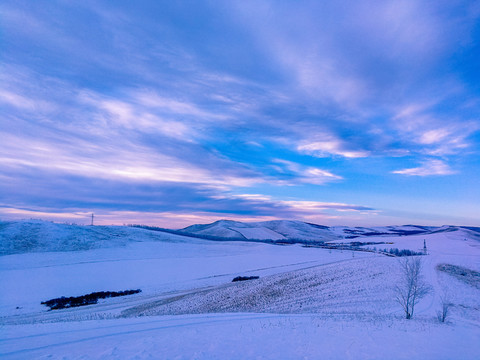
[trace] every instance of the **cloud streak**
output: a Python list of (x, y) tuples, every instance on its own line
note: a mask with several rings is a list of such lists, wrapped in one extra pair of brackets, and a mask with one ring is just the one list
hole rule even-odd
[(419, 177), (430, 176), (451, 175), (456, 173), (446, 163), (440, 160), (434, 159), (435, 160), (424, 161), (421, 167), (410, 168), (399, 170), (394, 171), (391, 173), (409, 176), (421, 176)]

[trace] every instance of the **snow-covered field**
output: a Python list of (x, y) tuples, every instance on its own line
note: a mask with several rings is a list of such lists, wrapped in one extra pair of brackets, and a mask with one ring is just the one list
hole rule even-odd
[(478, 325), (462, 324), (438, 324), (431, 320), (373, 319), (340, 319), (316, 315), (251, 314), (238, 313), (234, 314), (213, 314), (145, 317), (124, 319), (69, 322), (4, 327), (4, 339), (1, 343), (3, 359), (105, 359), (109, 358), (118, 359), (478, 359), (479, 350), (479, 336)]
[[(0, 357), (15, 359), (56, 358), (86, 358), (233, 359), (344, 359), (478, 359), (480, 352), (480, 256), (480, 242), (476, 233), (467, 229), (407, 236), (369, 236), (368, 241), (389, 242), (378, 247), (421, 250), (426, 239), (429, 255), (424, 257), (424, 274), (433, 291), (418, 304), (413, 320), (403, 320), (401, 307), (394, 300), (394, 286), (400, 275), (398, 259), (373, 253), (322, 249), (293, 245), (283, 246), (252, 242), (229, 241), (219, 242), (125, 227), (80, 227), (38, 222), (0, 225), (1, 248), (9, 249), (0, 259)], [(61, 296), (78, 296), (97, 291), (117, 291), (141, 288), (140, 294), (101, 300), (95, 305), (50, 311), (39, 302)], [(446, 323), (440, 323), (435, 317), (445, 292), (453, 305)], [(236, 228), (257, 239), (275, 230), (269, 229), (256, 234), (254, 229), (240, 226)], [(438, 264), (450, 264), (445, 269), (469, 269), (467, 274), (437, 270)], [(239, 276), (261, 276), (256, 280), (232, 283), (232, 278)], [(289, 223), (275, 223), (276, 229), (288, 230)], [(7, 243), (20, 238), (26, 248)], [(299, 227), (296, 223), (294, 231), (297, 235)], [(81, 245), (73, 246), (67, 239)]]

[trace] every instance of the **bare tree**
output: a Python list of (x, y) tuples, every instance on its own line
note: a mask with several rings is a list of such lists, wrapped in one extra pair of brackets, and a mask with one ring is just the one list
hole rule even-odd
[(441, 303), (441, 308), (437, 313), (437, 317), (440, 322), (444, 323), (449, 313), (449, 309), (452, 305), (449, 299), (449, 295), (447, 291), (444, 291), (443, 295), (440, 297)]
[(429, 293), (430, 288), (424, 280), (422, 273), (422, 262), (420, 257), (406, 257), (400, 262), (401, 266), (402, 274), (400, 282), (395, 287), (396, 300), (402, 307), (405, 313), (406, 319), (411, 319), (414, 313), (414, 309), (419, 300)]

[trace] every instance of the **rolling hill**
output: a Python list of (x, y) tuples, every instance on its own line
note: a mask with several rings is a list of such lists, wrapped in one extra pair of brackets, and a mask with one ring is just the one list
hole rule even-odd
[(437, 227), (431, 226), (409, 225), (377, 227), (359, 227), (337, 226), (331, 227), (298, 221), (279, 220), (263, 222), (253, 222), (247, 223), (228, 220), (220, 220), (209, 224), (193, 225), (180, 230), (180, 232), (195, 235), (218, 237), (246, 240), (304, 240), (330, 242), (330, 241), (347, 240), (359, 238), (374, 237), (408, 236), (413, 235), (424, 235), (447, 232), (462, 231), (469, 233), (469, 236), (480, 238), (480, 228), (456, 226), (448, 226), (448, 225)]
[(288, 242), (293, 243), (369, 241), (374, 238), (378, 241), (384, 241), (389, 237), (437, 234), (452, 232), (458, 232), (460, 237), (480, 240), (480, 228), (455, 226), (446, 226), (438, 227), (411, 225), (379, 227), (357, 227), (339, 226), (331, 227), (298, 221), (281, 220), (262, 222), (240, 222), (228, 220), (221, 220), (208, 224), (199, 224), (190, 226), (180, 230), (173, 230), (147, 226), (90, 226), (56, 223), (39, 220), (23, 220), (21, 221), (0, 221), (0, 255), (34, 252), (71, 251), (123, 247), (132, 242), (157, 241), (193, 242), (199, 239), (222, 241), (261, 241), (277, 243)]
[[(43, 358), (186, 358), (205, 359), (261, 357), (267, 359), (290, 358), (334, 358), (409, 359), (446, 358), (477, 359), (480, 348), (480, 244), (478, 228), (454, 227), (391, 226), (378, 228), (329, 227), (293, 221), (246, 223), (227, 221), (192, 226), (182, 230), (188, 237), (171, 232), (119, 226), (80, 226), (28, 220), (0, 223), (1, 254), (0, 259), (0, 325), (2, 329), (0, 357), (7, 359)], [(422, 275), (432, 290), (417, 305), (413, 319), (405, 321), (401, 306), (395, 301), (395, 287), (401, 275), (399, 265), (403, 258), (387, 257), (380, 253), (316, 247), (302, 245), (278, 246), (251, 240), (259, 238), (281, 241), (298, 238), (313, 241), (320, 238), (333, 242), (350, 241), (350, 237), (382, 243), (381, 247), (420, 250), (427, 241), (429, 255), (420, 257), (423, 262)], [(51, 311), (41, 303), (47, 300), (106, 291), (124, 291), (141, 288), (139, 293), (127, 296), (103, 299), (94, 304)], [(451, 306), (446, 324), (437, 321), (437, 313), (446, 295)], [(254, 281), (231, 282), (238, 276), (256, 277)], [(217, 241), (195, 238), (195, 232), (214, 237)]]

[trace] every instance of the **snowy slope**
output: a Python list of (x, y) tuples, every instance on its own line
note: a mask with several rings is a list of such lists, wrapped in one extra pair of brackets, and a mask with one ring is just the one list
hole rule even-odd
[(3, 327), (5, 336), (0, 351), (2, 359), (192, 359), (200, 360), (239, 359), (368, 359), (376, 360), (395, 359), (415, 360), (436, 359), (446, 359), (477, 360), (480, 352), (480, 329), (474, 325), (455, 326), (436, 323), (426, 320), (409, 321), (405, 320), (386, 321), (369, 317), (361, 319), (350, 317), (335, 320), (328, 316), (305, 314), (241, 314), (219, 314), (141, 317), (124, 319), (53, 323)]
[[(260, 243), (244, 242), (218, 242), (190, 239), (190, 242), (133, 242), (123, 247), (96, 249), (82, 251), (31, 253), (0, 256), (0, 287), (3, 293), (10, 295), (0, 297), (0, 315), (21, 315), (39, 312), (43, 314), (48, 309), (39, 302), (63, 296), (78, 296), (96, 291), (117, 291), (129, 289), (143, 289), (141, 294), (113, 300), (122, 302), (166, 294), (228, 283), (235, 277), (241, 275), (256, 275), (261, 277), (291, 270), (350, 259), (352, 253), (330, 252), (322, 249), (309, 249), (297, 245), (285, 247)], [(357, 256), (371, 257), (376, 255), (365, 253)], [(48, 316), (55, 316), (55, 312), (50, 312)]]
[(472, 228), (452, 226), (443, 226), (439, 227), (412, 225), (373, 227), (358, 227), (338, 226), (330, 227), (298, 221), (279, 220), (262, 222), (252, 222), (246, 223), (227, 220), (220, 220), (210, 224), (199, 224), (190, 226), (180, 230), (185, 233), (235, 239), (248, 239), (252, 240), (259, 239), (282, 240), (282, 239), (312, 241), (322, 241), (327, 242), (346, 239), (362, 239), (381, 236), (382, 237), (403, 236), (424, 235), (437, 233), (452, 232), (462, 230), (468, 231), (471, 237), (476, 237), (480, 240), (480, 228)]
[(210, 224), (198, 224), (192, 225), (182, 230), (182, 231), (193, 234), (214, 236), (230, 238), (241, 238), (245, 239), (243, 235), (236, 230), (231, 229), (234, 228), (236, 229), (241, 228), (249, 228), (249, 226), (244, 223), (235, 221), (227, 220), (220, 220)]
[[(247, 236), (256, 234), (287, 236), (314, 235), (316, 230), (337, 232), (337, 241), (344, 241), (345, 230), (355, 229), (371, 242), (389, 242), (380, 246), (419, 251), (426, 240), (428, 255), (423, 257), (423, 275), (433, 291), (417, 305), (414, 319), (407, 321), (402, 318), (402, 310), (394, 300), (394, 287), (399, 276), (399, 259), (371, 253), (304, 247), (300, 245), (282, 246), (243, 241), (209, 241), (142, 229), (115, 227), (79, 227), (39, 222), (1, 223), (2, 241), (20, 238), (25, 243), (33, 233), (35, 246), (19, 247), (23, 252), (0, 256), (0, 327), (0, 357), (7, 359), (43, 358), (169, 358), (188, 359), (309, 358), (476, 359), (480, 350), (480, 253), (479, 232), (475, 229), (456, 227), (426, 228), (420, 233), (405, 235), (405, 231), (422, 230), (416, 226), (375, 228), (317, 227), (303, 223), (279, 221), (250, 224), (232, 223), (224, 224)], [(60, 296), (76, 296), (96, 291), (142, 289), (141, 294), (102, 300), (98, 304), (49, 312), (41, 301)], [(435, 320), (441, 298), (446, 292), (452, 305), (448, 323), (442, 324)], [(240, 275), (260, 275), (260, 279), (233, 283), (231, 279)], [(70, 245), (68, 239), (84, 237), (90, 247), (83, 251), (74, 240)], [(459, 273), (438, 269), (444, 263), (447, 269), (458, 267)]]
[(252, 239), (250, 240), (261, 239), (279, 240), (284, 239), (298, 239), (320, 241), (325, 241), (338, 239), (339, 235), (334, 234), (326, 227), (318, 225), (305, 223), (300, 221), (290, 221), (284, 220), (261, 222), (254, 222), (246, 223), (227, 220), (220, 220), (210, 224), (200, 225), (193, 225), (183, 229), (181, 231), (192, 234), (205, 235), (219, 237)]
[(286, 239), (286, 237), (277, 232), (274, 231), (265, 227), (231, 227), (230, 229), (239, 233), (246, 239), (272, 240), (279, 240)]
[[(127, 239), (118, 239), (122, 246), (73, 251), (14, 254), (0, 257), (0, 287), (8, 296), (0, 297), (0, 315), (18, 315), (47, 310), (40, 305), (41, 301), (60, 296), (77, 296), (95, 291), (115, 291), (140, 288), (144, 291), (137, 296), (142, 304), (148, 303), (148, 296), (166, 297), (171, 292), (189, 292), (188, 298), (195, 298), (194, 303), (220, 304), (220, 308), (210, 305), (210, 311), (264, 311), (285, 312), (338, 310), (363, 312), (368, 311), (355, 299), (358, 294), (367, 294), (377, 302), (389, 294), (388, 286), (394, 282), (396, 259), (369, 253), (302, 247), (298, 245), (285, 247), (251, 242), (215, 242), (138, 229), (126, 228)], [(458, 300), (467, 309), (475, 309), (475, 301), (477, 288), (470, 289), (467, 284), (448, 285), (459, 282), (458, 278), (435, 270), (439, 264), (450, 264), (480, 271), (480, 243), (468, 228), (455, 231), (418, 235), (389, 237), (389, 243), (381, 246), (419, 251), (426, 239), (429, 254), (425, 259), (430, 280), (437, 287), (436, 302), (443, 287), (464, 288), (464, 294)], [(260, 307), (250, 302), (255, 296), (283, 286), (287, 289), (270, 294), (268, 307)], [(262, 277), (258, 281), (230, 286), (230, 280), (239, 275), (257, 275)], [(189, 301), (176, 303), (178, 313), (199, 312), (198, 308), (190, 308)], [(330, 302), (318, 294), (330, 294), (337, 302), (330, 306)], [(195, 289), (221, 285), (198, 295)], [(341, 298), (351, 305), (350, 310), (338, 305)], [(62, 233), (73, 228), (58, 226)], [(153, 313), (165, 311), (152, 306)], [(383, 236), (371, 237), (372, 241), (381, 240)], [(384, 299), (381, 305), (391, 304)], [(238, 295), (234, 289), (243, 289)], [(166, 238), (160, 242), (158, 235)], [(318, 295), (309, 295), (308, 290)], [(301, 309), (294, 307), (303, 304)], [(298, 270), (303, 273), (291, 273)], [(286, 307), (281, 304), (293, 304)], [(441, 287), (442, 280), (446, 285)]]
[[(247, 240), (300, 241), (305, 242), (312, 241), (316, 242), (355, 241), (374, 241), (385, 242), (386, 238), (402, 236), (407, 237), (419, 235), (438, 234), (462, 231), (465, 237), (480, 240), (480, 228), (472, 228), (445, 226), (444, 227), (398, 226), (366, 228), (354, 227), (329, 227), (297, 221), (288, 221), (284, 220), (248, 223), (225, 220), (221, 220), (211, 224), (190, 226), (175, 234), (161, 231), (153, 231), (137, 227), (115, 226), (86, 226), (61, 224), (37, 220), (27, 220), (11, 222), (0, 222), (0, 255), (33, 252), (68, 251), (123, 247), (132, 242), (155, 241), (176, 241), (191, 242), (196, 239), (191, 237), (197, 235), (206, 236), (212, 236), (218, 239)], [(190, 237), (182, 236), (183, 232)]]
[(25, 221), (4, 222), (0, 222), (0, 255), (33, 252), (64, 251), (71, 251), (118, 247), (125, 246), (131, 242), (148, 241), (191, 241), (192, 239), (176, 235), (123, 226), (88, 226), (61, 224), (38, 220), (23, 220)]

